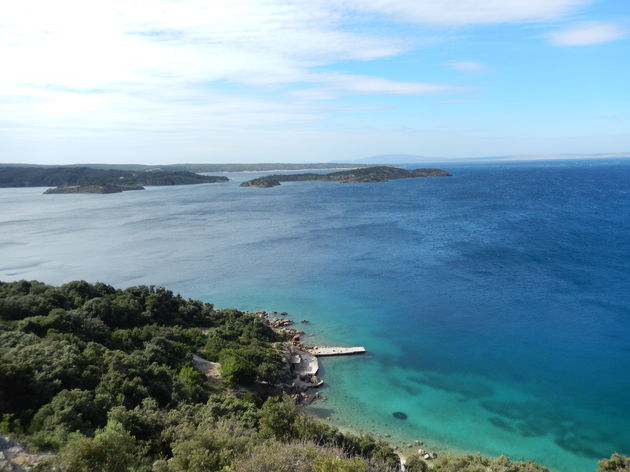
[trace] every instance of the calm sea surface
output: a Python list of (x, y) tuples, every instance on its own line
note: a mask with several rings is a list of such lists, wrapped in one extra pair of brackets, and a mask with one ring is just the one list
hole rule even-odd
[[(140, 284), (164, 285), (187, 296), (212, 301), (216, 306), (289, 311), (295, 320), (310, 319), (311, 342), (367, 346), (367, 356), (324, 360), (325, 398), (310, 410), (344, 427), (390, 434), (393, 441), (423, 440), (428, 447), (535, 460), (559, 472), (593, 472), (598, 458), (617, 452), (630, 453), (630, 161), (443, 166), (455, 175), (449, 178), (403, 180), (377, 184), (287, 183), (272, 189), (238, 188), (238, 182), (258, 174), (233, 174), (231, 183), (156, 188), (110, 195), (41, 195), (43, 189), (0, 189), (0, 280), (36, 279), (55, 284), (77, 279), (107, 282), (119, 287)], [(392, 417), (395, 410), (408, 414), (407, 421)]]

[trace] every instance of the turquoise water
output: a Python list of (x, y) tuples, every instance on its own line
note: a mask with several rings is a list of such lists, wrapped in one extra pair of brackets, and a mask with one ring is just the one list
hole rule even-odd
[[(39, 279), (55, 284), (79, 278), (122, 286), (141, 283), (165, 285), (187, 296), (213, 301), (218, 306), (289, 311), (295, 320), (310, 319), (311, 342), (367, 346), (366, 356), (324, 360), (325, 400), (316, 404), (311, 411), (349, 428), (392, 434), (393, 441), (423, 440), (428, 446), (535, 460), (560, 472), (594, 471), (597, 459), (615, 451), (630, 453), (630, 282), (630, 163), (609, 161), (495, 165), (449, 166), (453, 178), (408, 180), (377, 184), (288, 183), (272, 189), (238, 188), (237, 183), (256, 174), (234, 175), (235, 183), (163, 188), (109, 195), (41, 195), (41, 189), (0, 189), (0, 280)], [(393, 411), (405, 411), (408, 420), (394, 419)]]

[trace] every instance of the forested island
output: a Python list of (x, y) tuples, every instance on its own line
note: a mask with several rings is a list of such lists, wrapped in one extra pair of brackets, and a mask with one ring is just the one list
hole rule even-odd
[(291, 174), (277, 174), (269, 175), (257, 178), (241, 183), (240, 186), (246, 187), (251, 186), (265, 188), (278, 186), (282, 182), (311, 181), (338, 182), (343, 183), (354, 183), (385, 182), (390, 180), (426, 177), (440, 177), (451, 176), (451, 174), (441, 169), (431, 168), (423, 168), (411, 170), (390, 166), (373, 166), (361, 168), (321, 174), (315, 173)]
[(25, 167), (9, 166), (0, 168), (0, 188), (15, 187), (57, 187), (44, 193), (113, 193), (131, 190), (143, 190), (143, 186), (184, 185), (223, 182), (228, 182), (228, 178), (224, 176), (208, 176), (186, 171), (142, 171), (108, 170), (85, 167)]
[[(383, 472), (400, 470), (399, 459), (391, 445), (368, 435), (347, 434), (301, 413), (293, 398), (284, 392), (289, 366), (286, 357), (287, 338), (259, 316), (231, 309), (216, 309), (212, 304), (186, 299), (163, 288), (143, 285), (120, 290), (102, 283), (72, 282), (56, 287), (33, 281), (0, 282), (0, 471), (28, 470), (29, 463), (39, 472), (295, 472)], [(530, 462), (511, 462), (507, 458), (489, 459), (476, 454), (458, 457), (447, 454), (432, 461), (431, 469), (436, 472), (544, 472), (548, 469)], [(600, 462), (600, 471), (628, 471), (630, 459), (616, 454)], [(218, 375), (208, 376), (195, 367), (193, 354), (221, 367)], [(406, 459), (408, 472), (427, 471), (427, 464), (416, 454)]]

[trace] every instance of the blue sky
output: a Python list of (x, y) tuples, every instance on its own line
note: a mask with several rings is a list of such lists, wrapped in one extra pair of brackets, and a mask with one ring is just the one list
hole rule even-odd
[(626, 0), (134, 0), (93, 1), (89, 0), (23, 0), (0, 3), (0, 162), (64, 163), (85, 162), (281, 162), (346, 161), (379, 154), (411, 154), (442, 158), (514, 155), (618, 153), (630, 152), (630, 3)]

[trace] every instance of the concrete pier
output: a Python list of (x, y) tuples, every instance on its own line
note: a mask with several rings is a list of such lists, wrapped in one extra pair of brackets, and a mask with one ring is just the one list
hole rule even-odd
[(363, 346), (357, 347), (324, 347), (316, 346), (309, 351), (316, 356), (332, 356), (347, 355), (362, 354), (366, 352), (366, 350)]

